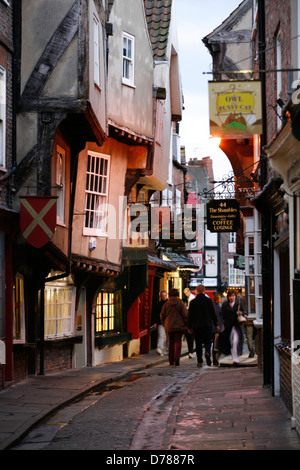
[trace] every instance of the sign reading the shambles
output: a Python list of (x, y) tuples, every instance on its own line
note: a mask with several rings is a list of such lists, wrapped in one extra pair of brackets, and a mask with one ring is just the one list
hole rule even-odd
[(240, 207), (238, 201), (231, 199), (220, 199), (209, 201), (207, 205), (207, 227), (210, 232), (235, 232), (239, 229), (240, 225)]

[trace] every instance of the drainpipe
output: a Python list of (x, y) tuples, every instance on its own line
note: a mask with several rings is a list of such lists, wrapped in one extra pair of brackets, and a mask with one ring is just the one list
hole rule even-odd
[[(273, 332), (273, 307), (272, 303), (273, 277), (273, 273), (272, 228), (272, 210), (268, 210), (261, 214), (262, 220), (262, 279), (263, 301), (263, 382), (265, 387), (270, 387), (273, 382), (274, 361), (273, 357), (274, 353), (273, 348), (274, 339)], [(267, 182), (267, 158), (263, 149), (267, 143), (267, 137), (266, 90), (266, 75), (263, 71), (260, 76), (262, 91), (262, 120), (263, 128), (261, 138), (260, 161), (260, 188), (263, 189)], [(259, 70), (266, 70), (265, 50), (266, 46), (265, 37), (265, 0), (258, 0), (258, 11), (259, 55)]]

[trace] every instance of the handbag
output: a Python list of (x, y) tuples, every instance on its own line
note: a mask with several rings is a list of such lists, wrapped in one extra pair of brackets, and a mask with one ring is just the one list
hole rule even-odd
[(241, 323), (246, 322), (247, 320), (247, 318), (243, 315), (240, 313), (240, 302), (239, 304), (238, 310), (237, 312), (238, 318), (238, 322)]
[(246, 317), (245, 317), (241, 314), (239, 314), (238, 317), (238, 322), (241, 323), (247, 321)]

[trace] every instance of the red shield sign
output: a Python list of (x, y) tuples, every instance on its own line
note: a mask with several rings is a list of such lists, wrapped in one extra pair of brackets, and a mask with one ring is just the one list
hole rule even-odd
[(20, 224), (23, 235), (27, 242), (37, 248), (44, 246), (53, 236), (56, 228), (57, 208), (57, 196), (20, 196), (21, 201), (20, 210)]
[(203, 254), (200, 250), (199, 252), (193, 253), (189, 253), (189, 255), (188, 255), (193, 262), (193, 263), (199, 267), (199, 270), (194, 272), (200, 272), (203, 268)]

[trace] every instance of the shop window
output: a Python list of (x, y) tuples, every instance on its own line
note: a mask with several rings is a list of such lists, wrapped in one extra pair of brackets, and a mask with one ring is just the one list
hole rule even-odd
[(13, 332), (13, 336), (14, 342), (18, 342), (22, 343), (25, 342), (25, 315), (24, 292), (24, 280), (21, 275), (17, 274), (15, 278), (14, 287), (14, 317)]
[(102, 291), (97, 295), (96, 314), (96, 325), (95, 327), (96, 333), (102, 333), (115, 330), (115, 315), (116, 309), (117, 295), (114, 293), (106, 291)]
[(75, 288), (72, 286), (52, 286), (50, 287), (46, 286), (44, 294), (44, 308), (45, 338), (53, 339), (74, 334), (74, 321), (75, 299)]

